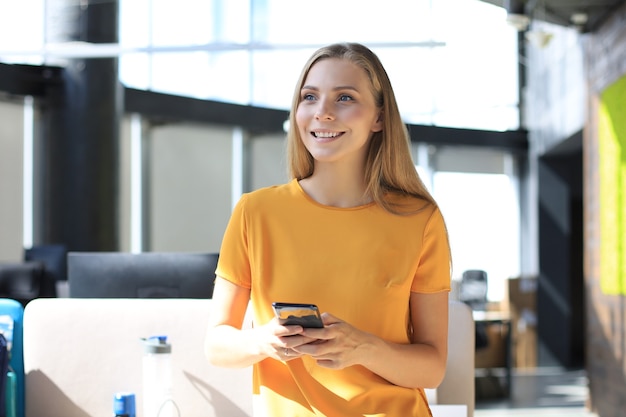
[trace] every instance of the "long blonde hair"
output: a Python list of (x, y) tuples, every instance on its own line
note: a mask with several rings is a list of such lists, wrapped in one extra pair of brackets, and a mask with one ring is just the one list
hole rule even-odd
[(320, 48), (309, 58), (302, 71), (295, 89), (289, 118), (290, 122), (287, 138), (287, 151), (289, 176), (298, 180), (312, 176), (314, 168), (314, 159), (303, 144), (295, 118), (295, 114), (301, 100), (301, 90), (311, 68), (314, 64), (322, 60), (332, 58), (346, 59), (363, 69), (370, 80), (371, 90), (377, 106), (381, 111), (383, 126), (382, 131), (373, 133), (370, 139), (365, 168), (366, 192), (378, 205), (393, 213), (407, 212), (399, 207), (396, 199), (391, 200), (385, 197), (390, 193), (412, 196), (436, 205), (436, 203), (417, 173), (410, 151), (410, 140), (408, 132), (400, 114), (390, 80), (380, 60), (369, 48), (357, 43), (337, 43)]

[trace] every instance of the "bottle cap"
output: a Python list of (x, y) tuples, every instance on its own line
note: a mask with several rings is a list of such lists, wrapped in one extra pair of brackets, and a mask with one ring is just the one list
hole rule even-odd
[(171, 353), (171, 344), (167, 343), (167, 336), (160, 335), (156, 336), (152, 336), (147, 338), (143, 338), (144, 346), (144, 352), (151, 354), (158, 353), (156, 354), (167, 353)]
[(115, 416), (120, 416), (135, 417), (136, 413), (135, 402), (135, 394), (130, 392), (119, 392), (114, 394), (114, 398), (113, 407)]

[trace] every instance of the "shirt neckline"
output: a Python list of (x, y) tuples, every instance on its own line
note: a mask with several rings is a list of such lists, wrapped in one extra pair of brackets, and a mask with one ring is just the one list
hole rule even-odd
[(352, 207), (339, 207), (327, 205), (320, 203), (311, 197), (302, 187), (297, 178), (292, 179), (292, 184), (305, 199), (314, 205), (321, 208), (338, 211), (352, 211), (365, 209), (376, 205), (375, 201)]

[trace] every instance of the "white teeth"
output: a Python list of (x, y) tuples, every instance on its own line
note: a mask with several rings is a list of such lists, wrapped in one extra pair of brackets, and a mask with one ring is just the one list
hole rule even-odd
[(319, 138), (333, 138), (339, 136), (339, 133), (335, 132), (314, 132), (314, 135)]

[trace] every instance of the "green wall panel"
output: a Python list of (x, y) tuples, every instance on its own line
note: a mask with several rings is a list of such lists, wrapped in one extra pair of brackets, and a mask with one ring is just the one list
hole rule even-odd
[(599, 119), (599, 157), (601, 242), (600, 247), (600, 273), (601, 287), (604, 293), (626, 295), (626, 76), (624, 76), (606, 89), (601, 95), (601, 101)]

